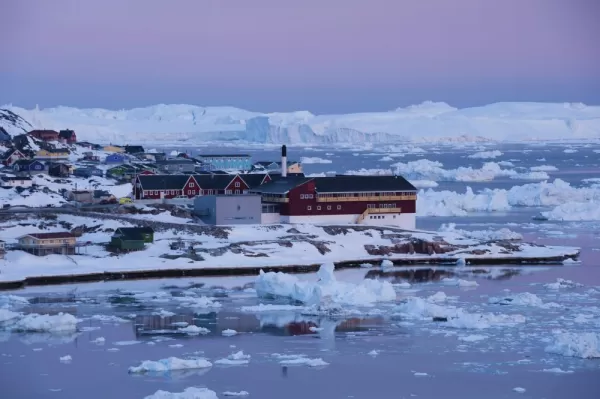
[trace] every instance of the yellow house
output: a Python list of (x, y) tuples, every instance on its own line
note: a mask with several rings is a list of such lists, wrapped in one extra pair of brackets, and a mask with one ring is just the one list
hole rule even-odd
[(103, 150), (107, 152), (116, 153), (124, 153), (125, 151), (126, 150), (122, 147), (112, 145), (108, 145), (108, 146), (103, 147)]
[(28, 234), (17, 238), (18, 242), (18, 248), (34, 255), (43, 256), (51, 254), (61, 254), (68, 255), (75, 254), (76, 250), (76, 236), (69, 232), (56, 232), (54, 233), (42, 233)]
[(36, 154), (34, 158), (40, 160), (55, 160), (68, 159), (69, 155), (69, 151), (65, 149), (40, 149)]

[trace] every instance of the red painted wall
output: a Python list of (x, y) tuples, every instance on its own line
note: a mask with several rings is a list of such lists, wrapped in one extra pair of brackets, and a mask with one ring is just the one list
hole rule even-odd
[(200, 194), (201, 190), (200, 186), (194, 178), (191, 174), (188, 180), (183, 189), (183, 195), (184, 195), (191, 198), (196, 196)]
[[(235, 194), (235, 190), (239, 190), (239, 194), (243, 194), (244, 191), (249, 189), (248, 185), (247, 185), (239, 175), (236, 175), (235, 177), (225, 189), (225, 191), (228, 190), (232, 190), (232, 194)], [(239, 187), (236, 187), (236, 182), (239, 183)]]
[[(402, 209), (402, 213), (416, 213), (416, 201), (412, 200), (380, 201), (374, 201), (336, 202), (317, 202), (314, 186), (314, 182), (308, 182), (293, 189), (288, 193), (289, 203), (285, 204), (281, 204), (280, 210), (281, 215), (290, 216), (307, 216), (326, 215), (349, 214), (362, 214), (367, 208), (369, 204), (374, 204), (377, 209), (380, 204), (394, 204)], [(305, 196), (308, 194), (313, 196), (313, 198), (301, 198), (301, 194)], [(337, 209), (339, 205), (342, 209)], [(319, 205), (322, 208), (318, 209)], [(308, 209), (309, 205), (311, 209)]]

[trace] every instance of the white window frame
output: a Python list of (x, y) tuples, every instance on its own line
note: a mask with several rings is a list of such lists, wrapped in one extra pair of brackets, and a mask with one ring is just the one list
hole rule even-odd
[(235, 187), (240, 187), (240, 185), (241, 187), (240, 182), (235, 182)]
[(328, 205), (327, 208), (327, 210), (331, 210), (331, 205)]
[(308, 212), (309, 211), (313, 210), (312, 209), (312, 208), (309, 204), (307, 207)]

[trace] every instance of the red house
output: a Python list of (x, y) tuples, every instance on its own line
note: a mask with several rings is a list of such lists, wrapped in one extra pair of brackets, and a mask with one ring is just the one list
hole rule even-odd
[(282, 177), (250, 190), (251, 193), (261, 194), (263, 204), (278, 204), (282, 222), (287, 223), (336, 224), (357, 224), (388, 225), (415, 230), (417, 189), (409, 182), (401, 176), (356, 176), (336, 175), (338, 176), (309, 178), (305, 177)]
[(19, 160), (23, 159), (27, 159), (27, 157), (17, 149), (11, 149), (13, 150), (9, 150), (2, 155), (2, 163), (6, 166), (12, 166), (13, 164)]
[(59, 141), (63, 143), (69, 144), (73, 144), (77, 142), (77, 140), (76, 133), (72, 130), (67, 129), (65, 130), (61, 130), (59, 133)]
[[(228, 174), (220, 175), (215, 174), (195, 175), (146, 175), (140, 174), (135, 177), (133, 185), (133, 194), (135, 199), (156, 199), (182, 197), (192, 198), (199, 195), (213, 195), (222, 194), (241, 195), (247, 193), (251, 186), (239, 175), (232, 175)], [(256, 175), (251, 182), (253, 188), (257, 181), (259, 185), (270, 180), (264, 175)]]
[(59, 133), (53, 130), (33, 130), (28, 133), (29, 137), (30, 136), (43, 141), (58, 141), (59, 139)]

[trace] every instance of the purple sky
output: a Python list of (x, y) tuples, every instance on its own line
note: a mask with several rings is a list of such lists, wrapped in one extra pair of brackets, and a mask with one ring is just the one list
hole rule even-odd
[(0, 102), (24, 106), (131, 107), (162, 103), (188, 103), (200, 105), (232, 105), (259, 111), (282, 111), (306, 109), (319, 113), (385, 110), (427, 100), (444, 101), (459, 107), (502, 101), (579, 101), (600, 105), (600, 2), (596, 0), (177, 0), (0, 0), (0, 50)]

